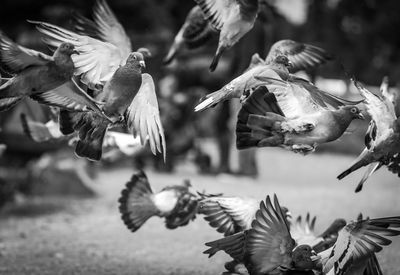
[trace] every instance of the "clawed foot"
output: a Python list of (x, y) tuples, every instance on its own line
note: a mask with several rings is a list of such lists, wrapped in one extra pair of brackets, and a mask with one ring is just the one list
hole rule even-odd
[(314, 124), (310, 123), (305, 123), (298, 125), (292, 125), (289, 123), (282, 123), (281, 125), (281, 129), (283, 133), (296, 133), (307, 132), (311, 131), (315, 128)]
[(292, 146), (292, 151), (296, 153), (300, 153), (304, 155), (308, 154), (314, 151), (315, 150), (315, 146), (313, 146), (305, 144), (296, 144)]

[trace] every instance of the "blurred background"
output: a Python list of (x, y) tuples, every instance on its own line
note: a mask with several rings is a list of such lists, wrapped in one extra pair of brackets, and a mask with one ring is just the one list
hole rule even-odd
[[(361, 194), (354, 194), (353, 190), (362, 170), (339, 183), (335, 178), (365, 146), (363, 141), (367, 122), (355, 122), (341, 139), (319, 147), (314, 155), (303, 157), (283, 150), (267, 148), (237, 152), (235, 145), (235, 125), (240, 103), (228, 102), (201, 113), (194, 113), (193, 109), (200, 97), (218, 89), (243, 72), (255, 52), (265, 57), (271, 45), (278, 40), (287, 38), (319, 46), (334, 54), (335, 59), (315, 70), (299, 73), (326, 91), (351, 99), (360, 98), (343, 73), (342, 65), (373, 91), (377, 91), (383, 76), (388, 75), (392, 90), (400, 86), (400, 36), (396, 34), (400, 26), (400, 2), (395, 0), (271, 0), (260, 14), (254, 29), (224, 55), (216, 71), (210, 74), (208, 68), (217, 44), (217, 36), (199, 49), (184, 52), (169, 66), (162, 65), (162, 61), (194, 1), (163, 0), (108, 0), (109, 4), (131, 37), (133, 48), (148, 47), (154, 56), (146, 62), (148, 71), (156, 81), (161, 114), (167, 140), (167, 163), (163, 162), (161, 157), (155, 157), (145, 147), (129, 156), (112, 151), (99, 163), (93, 163), (77, 158), (66, 142), (35, 143), (23, 134), (20, 118), (22, 112), (35, 120), (44, 122), (48, 120), (49, 110), (29, 99), (12, 110), (0, 114), (0, 143), (7, 147), (0, 154), (0, 274), (185, 274), (189, 273), (214, 274), (223, 270), (224, 255), (210, 262), (201, 254), (203, 243), (219, 236), (200, 218), (187, 227), (172, 231), (165, 229), (160, 221), (151, 221), (137, 233), (131, 234), (120, 221), (117, 206), (118, 194), (133, 172), (142, 169), (149, 171), (151, 183), (157, 191), (168, 184), (179, 184), (186, 178), (190, 179), (195, 190), (264, 198), (266, 194), (277, 193), (294, 214), (303, 214), (309, 211), (319, 216), (321, 228), (338, 216), (351, 220), (361, 211), (370, 216), (399, 215), (400, 207), (396, 194), (400, 191), (399, 179), (384, 168), (373, 176)], [(3, 0), (0, 9), (0, 29), (13, 39), (24, 46), (49, 53), (39, 34), (25, 19), (45, 21), (69, 28), (72, 10), (90, 18), (94, 1), (68, 0)], [(399, 255), (400, 243), (396, 242), (379, 257), (387, 274), (399, 274), (400, 269), (395, 262)]]

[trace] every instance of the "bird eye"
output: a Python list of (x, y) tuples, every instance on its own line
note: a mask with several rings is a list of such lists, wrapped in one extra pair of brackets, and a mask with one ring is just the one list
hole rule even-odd
[(351, 111), (351, 113), (355, 114), (356, 112), (357, 114), (358, 110), (357, 108), (353, 108), (349, 111)]
[(135, 56), (133, 56), (133, 59), (136, 60), (138, 58)]

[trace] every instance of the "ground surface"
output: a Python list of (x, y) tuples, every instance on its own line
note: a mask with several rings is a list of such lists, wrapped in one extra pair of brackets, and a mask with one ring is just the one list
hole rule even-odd
[[(94, 199), (50, 199), (33, 201), (13, 209), (9, 209), (0, 216), (0, 274), (198, 274), (220, 274), (228, 257), (221, 252), (211, 259), (201, 253), (205, 248), (204, 243), (221, 237), (200, 217), (186, 227), (171, 231), (164, 228), (162, 220), (155, 218), (151, 219), (134, 235), (125, 228), (119, 217), (117, 201), (121, 189), (133, 172), (126, 169), (103, 171), (98, 180), (97, 188), (100, 196)], [(321, 230), (337, 216), (352, 220), (361, 212), (372, 217), (400, 215), (400, 180), (384, 169), (373, 176), (359, 195), (353, 193), (357, 181), (362, 174), (356, 173), (342, 182), (338, 182), (335, 177), (352, 161), (353, 157), (323, 154), (304, 157), (279, 150), (264, 149), (258, 156), (261, 175), (256, 180), (225, 175), (213, 177), (198, 176), (190, 167), (182, 167), (175, 175), (148, 173), (153, 189), (158, 190), (166, 185), (180, 183), (185, 178), (190, 178), (195, 189), (210, 192), (223, 192), (227, 195), (253, 196), (262, 199), (267, 194), (277, 193), (282, 204), (288, 207), (294, 215), (304, 214), (308, 211), (318, 216), (317, 229)], [(393, 244), (378, 255), (385, 274), (390, 275), (400, 274), (398, 262), (400, 255), (400, 238), (394, 240)]]

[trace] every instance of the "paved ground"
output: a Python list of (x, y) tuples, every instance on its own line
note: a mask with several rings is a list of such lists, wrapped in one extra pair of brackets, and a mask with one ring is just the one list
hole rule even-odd
[[(165, 229), (160, 219), (155, 218), (150, 220), (135, 234), (130, 233), (121, 222), (117, 208), (119, 193), (126, 181), (130, 178), (132, 170), (124, 169), (103, 171), (98, 180), (99, 198), (82, 200), (57, 198), (42, 200), (32, 200), (16, 208), (9, 209), (0, 216), (0, 274), (179, 274), (219, 274), (223, 269), (223, 263), (229, 258), (221, 253), (208, 260), (201, 252), (205, 249), (204, 242), (221, 237), (200, 217), (186, 227), (172, 231)], [(333, 219), (337, 217), (352, 219), (360, 212), (373, 217), (400, 215), (400, 180), (383, 169), (373, 176), (361, 194), (354, 194), (355, 182), (362, 175), (358, 173), (339, 183), (335, 178), (352, 160), (351, 156), (319, 155), (301, 156), (279, 150), (264, 149), (259, 153), (260, 177), (256, 180), (225, 175), (214, 177), (199, 176), (189, 167), (183, 167), (174, 175), (147, 173), (155, 191), (166, 185), (179, 183), (185, 178), (190, 178), (195, 189), (210, 192), (223, 192), (227, 195), (240, 195), (264, 198), (266, 194), (277, 193), (283, 205), (288, 206), (294, 215), (303, 214), (309, 211), (318, 216), (317, 229), (321, 230)], [(384, 270), (384, 274), (391, 275), (400, 274), (398, 262), (400, 254), (400, 239), (395, 239), (393, 244), (378, 255)]]

